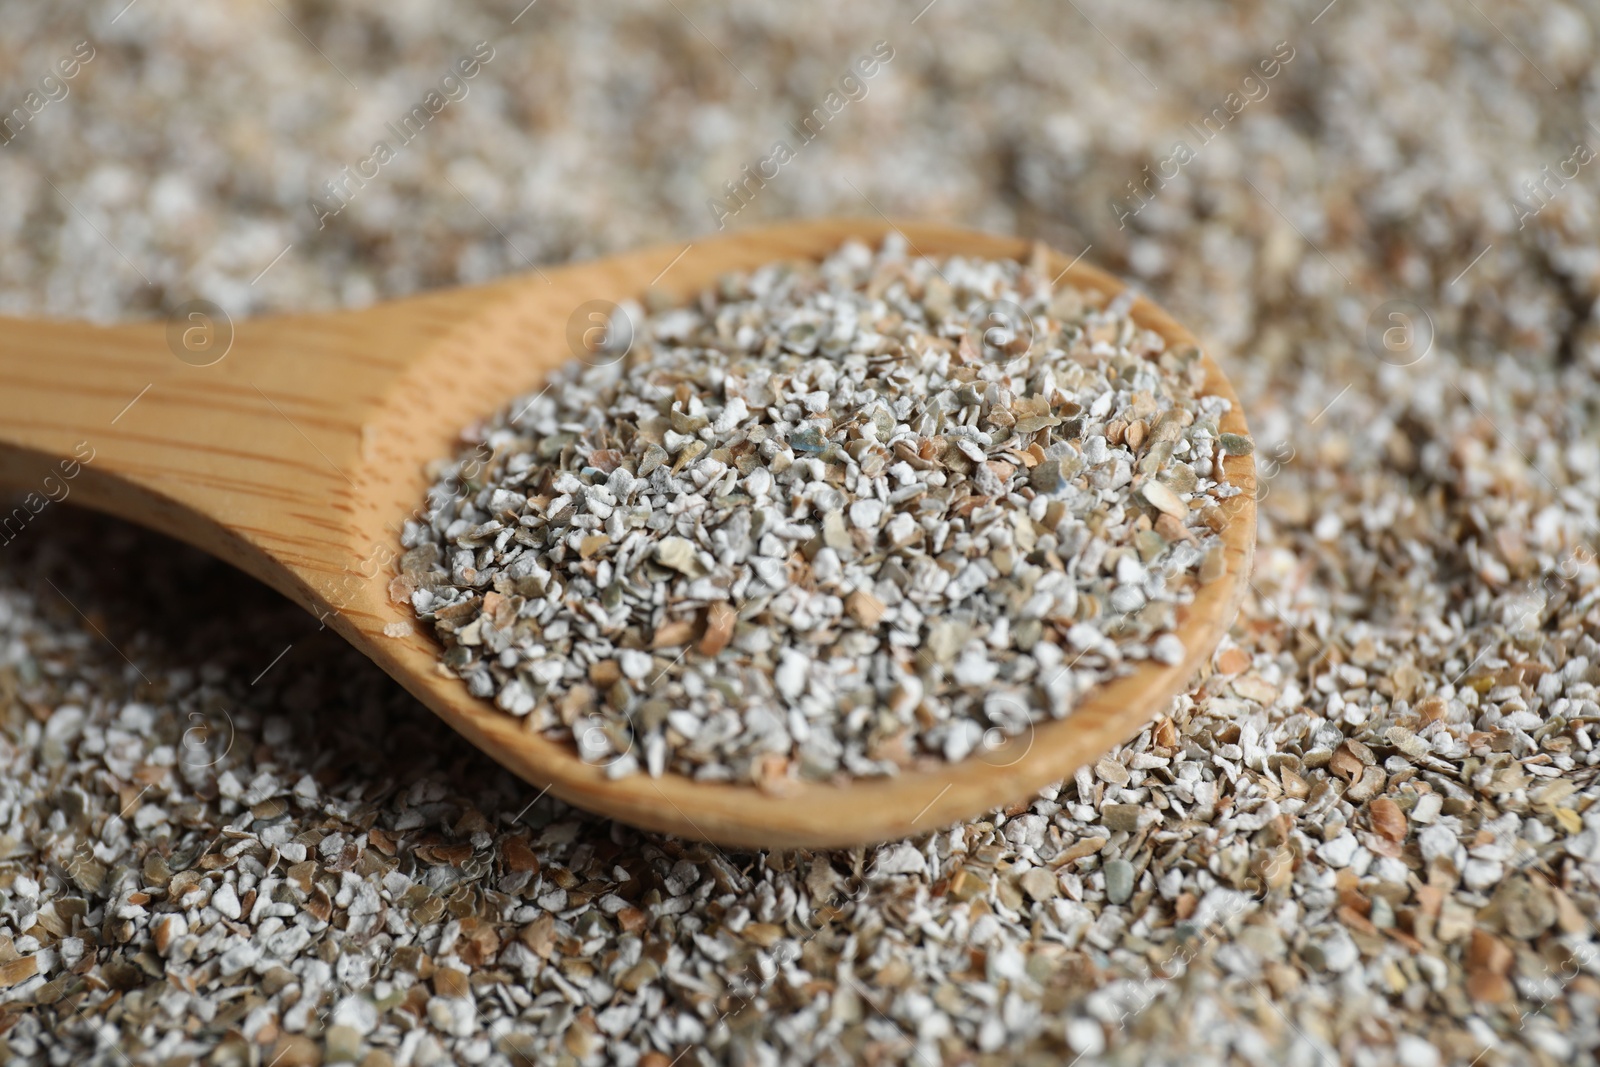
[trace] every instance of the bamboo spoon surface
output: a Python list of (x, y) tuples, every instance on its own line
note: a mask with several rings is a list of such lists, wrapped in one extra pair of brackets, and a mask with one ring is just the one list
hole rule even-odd
[[(797, 782), (781, 795), (735, 784), (699, 783), (677, 774), (606, 779), (602, 769), (581, 762), (571, 745), (545, 739), (439, 672), (437, 644), (406, 603), (390, 600), (402, 523), (424, 505), (427, 462), (455, 454), (460, 429), (533, 387), (570, 356), (569, 319), (587, 301), (638, 298), (650, 287), (685, 300), (725, 274), (784, 259), (818, 259), (852, 236), (874, 243), (897, 228), (920, 254), (1027, 259), (1029, 242), (938, 225), (840, 219), (775, 226), (625, 254), (471, 288), (436, 292), (354, 311), (243, 320), (233, 325), (230, 347), (215, 334), (203, 359), (176, 359), (167, 322), (110, 326), (0, 318), (0, 484), (41, 493), (76, 458), (71, 498), (196, 545), (278, 589), (332, 626), (471, 742), (527, 781), (574, 805), (645, 828), (732, 845), (769, 848), (847, 846), (932, 830), (1026, 798), (1139, 732), (1209, 657), (1233, 619), (1245, 589), (1255, 541), (1255, 469), (1249, 455), (1224, 460), (1229, 482), (1244, 490), (1223, 505), (1226, 571), (1178, 612), (1185, 656), (1171, 667), (1150, 662), (1094, 691), (1072, 713), (952, 765), (839, 784)], [(1067, 284), (1112, 295), (1124, 287), (1106, 273), (1050, 251), (1051, 269)], [(1142, 297), (1131, 316), (1175, 346), (1198, 344), (1188, 331)], [(1231, 401), (1223, 431), (1247, 435), (1245, 418), (1227, 378), (1207, 354), (1205, 391)]]

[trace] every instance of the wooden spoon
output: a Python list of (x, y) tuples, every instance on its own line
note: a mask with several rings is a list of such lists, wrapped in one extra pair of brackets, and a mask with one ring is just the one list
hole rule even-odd
[[(742, 785), (698, 783), (676, 774), (608, 779), (567, 744), (543, 738), (438, 672), (438, 645), (407, 603), (390, 600), (401, 523), (424, 505), (427, 462), (456, 453), (459, 430), (532, 387), (571, 355), (569, 321), (586, 301), (637, 298), (653, 287), (678, 300), (697, 293), (723, 274), (782, 259), (819, 258), (853, 236), (873, 243), (897, 228), (921, 254), (1027, 258), (1029, 242), (943, 226), (860, 220), (824, 220), (757, 229), (552, 269), (476, 288), (437, 292), (350, 312), (227, 321), (192, 317), (111, 327), (0, 318), (0, 481), (30, 493), (20, 510), (0, 517), (0, 541), (15, 537), (42, 501), (70, 487), (71, 498), (194, 544), (264, 581), (322, 618), (470, 741), (526, 780), (575, 805), (642, 827), (726, 844), (769, 848), (847, 846), (933, 830), (1027, 798), (1132, 736), (1161, 711), (1215, 649), (1243, 598), (1255, 540), (1255, 470), (1248, 455), (1225, 459), (1228, 480), (1245, 491), (1225, 503), (1226, 572), (1179, 612), (1185, 656), (1172, 667), (1150, 663), (1092, 693), (1070, 716), (938, 769), (841, 784), (796, 783), (780, 796)], [(1099, 270), (1050, 252), (1051, 268), (1076, 287), (1113, 294), (1124, 286)], [(1176, 346), (1197, 344), (1191, 334), (1146, 299), (1137, 300), (1131, 316)], [(1225, 374), (1206, 356), (1207, 390), (1233, 402), (1222, 429), (1245, 435), (1246, 421)]]

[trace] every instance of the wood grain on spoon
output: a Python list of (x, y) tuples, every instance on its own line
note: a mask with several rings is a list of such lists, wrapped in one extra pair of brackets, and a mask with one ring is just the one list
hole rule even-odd
[[(606, 778), (602, 770), (579, 761), (570, 745), (544, 739), (437, 671), (438, 646), (405, 604), (390, 600), (401, 526), (425, 501), (427, 462), (454, 454), (461, 428), (538, 385), (552, 368), (570, 358), (568, 318), (585, 301), (637, 298), (652, 286), (677, 299), (697, 293), (720, 275), (782, 259), (822, 257), (851, 236), (877, 242), (892, 225), (874, 220), (824, 220), (753, 230), (621, 255), (474, 288), (439, 292), (351, 312), (239, 320), (227, 355), (211, 366), (190, 366), (169, 349), (166, 322), (118, 327), (0, 318), (0, 482), (44, 494), (43, 480), (84, 441), (94, 454), (71, 483), (71, 498), (188, 541), (266, 582), (325, 620), (469, 740), (520, 776), (571, 803), (642, 827), (744, 847), (844, 846), (931, 830), (1028, 797), (1130, 737), (1162, 710), (1215, 648), (1243, 598), (1255, 540), (1255, 469), (1248, 455), (1225, 459), (1228, 480), (1244, 491), (1224, 504), (1227, 572), (1179, 612), (1186, 656), (1172, 667), (1151, 663), (1095, 691), (1070, 715), (949, 766), (839, 785), (799, 783), (782, 796), (739, 785), (696, 783), (682, 776)], [(943, 226), (908, 223), (898, 227), (920, 254), (1027, 258), (1029, 242)], [(1124, 287), (1109, 275), (1051, 252), (1065, 283), (1110, 294)], [(1131, 316), (1176, 346), (1198, 342), (1151, 302), (1139, 299)], [(1228, 380), (1208, 355), (1206, 390), (1234, 403), (1221, 429), (1244, 435), (1246, 422)]]

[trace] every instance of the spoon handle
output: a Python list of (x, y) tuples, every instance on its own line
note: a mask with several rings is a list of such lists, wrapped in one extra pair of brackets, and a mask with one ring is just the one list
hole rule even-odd
[(199, 452), (188, 449), (192, 397), (172, 384), (176, 369), (187, 369), (168, 351), (162, 323), (142, 323), (108, 327), (79, 323), (0, 318), (0, 392), (7, 400), (0, 412), (0, 483), (21, 493), (20, 501), (0, 516), (0, 539), (10, 542), (49, 504), (69, 499), (199, 543), (189, 518), (180, 516), (180, 498), (161, 491), (184, 473), (192, 473)]
[(65, 500), (103, 510), (198, 546), (310, 605), (316, 576), (341, 571), (348, 556), (345, 522), (362, 465), (364, 421), (414, 359), (453, 322), (459, 306), (425, 298), (348, 313), (231, 321), (218, 309), (189, 307), (167, 321), (110, 326), (0, 318), (0, 466), (0, 484), (22, 491), (21, 501), (0, 513), (0, 545), (14, 539), (50, 503)]

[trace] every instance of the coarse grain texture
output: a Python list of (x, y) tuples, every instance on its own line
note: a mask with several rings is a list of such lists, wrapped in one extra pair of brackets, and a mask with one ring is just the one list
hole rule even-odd
[[(1210, 672), (1141, 736), (1033, 803), (901, 844), (831, 853), (730, 853), (632, 833), (531, 796), (297, 615), (232, 575), (148, 536), (51, 506), (0, 552), (0, 697), (4, 697), (0, 975), (7, 1049), (25, 1063), (316, 1062), (339, 1055), (374, 1063), (941, 1063), (1551, 1064), (1591, 1062), (1599, 1045), (1600, 788), (1595, 782), (1600, 642), (1593, 527), (1600, 482), (1594, 183), (1547, 179), (1585, 143), (1597, 12), (1572, 3), (1078, 4), (911, 5), (839, 3), (817, 9), (538, 3), (507, 30), (516, 7), (281, 6), (328, 60), (270, 5), (182, 6), (142, 0), (121, 16), (6, 4), (5, 108), (87, 32), (99, 54), (0, 156), (0, 297), (9, 311), (117, 317), (205, 294), (235, 312), (349, 304), (665, 238), (686, 241), (715, 225), (706, 205), (881, 37), (896, 53), (867, 89), (731, 220), (880, 208), (1028, 234), (1127, 272), (1209, 342), (1250, 356), (1228, 365), (1250, 413), (1264, 486), (1255, 590)], [(321, 231), (304, 204), (474, 41), (493, 32), (501, 51), (472, 89)], [(1431, 315), (1432, 347), (1406, 351), (1405, 322), (1373, 311), (1404, 298)], [(1130, 216), (1146, 167), (1174, 176)], [(1194, 158), (1161, 171), (1182, 137)], [(95, 229), (152, 277), (147, 287)]]
[(608, 328), (626, 341), (574, 358), (542, 386), (469, 429), (460, 457), (436, 463), (426, 508), (404, 528), (400, 586), (443, 643), (443, 668), (533, 730), (568, 741), (610, 775), (677, 773), (786, 791), (793, 780), (883, 776), (931, 758), (955, 762), (1071, 714), (1083, 694), (1146, 659), (1175, 667), (1186, 658), (1181, 608), (1225, 554), (1222, 504), (1246, 490), (1228, 483), (1220, 438), (1231, 401), (1203, 393), (1208, 375), (1198, 347), (1175, 346), (1128, 315), (1134, 299), (1062, 285), (1052, 265), (911, 254), (907, 237), (891, 232), (878, 251), (852, 241), (816, 263), (781, 263), (727, 276), (686, 306), (612, 311)]

